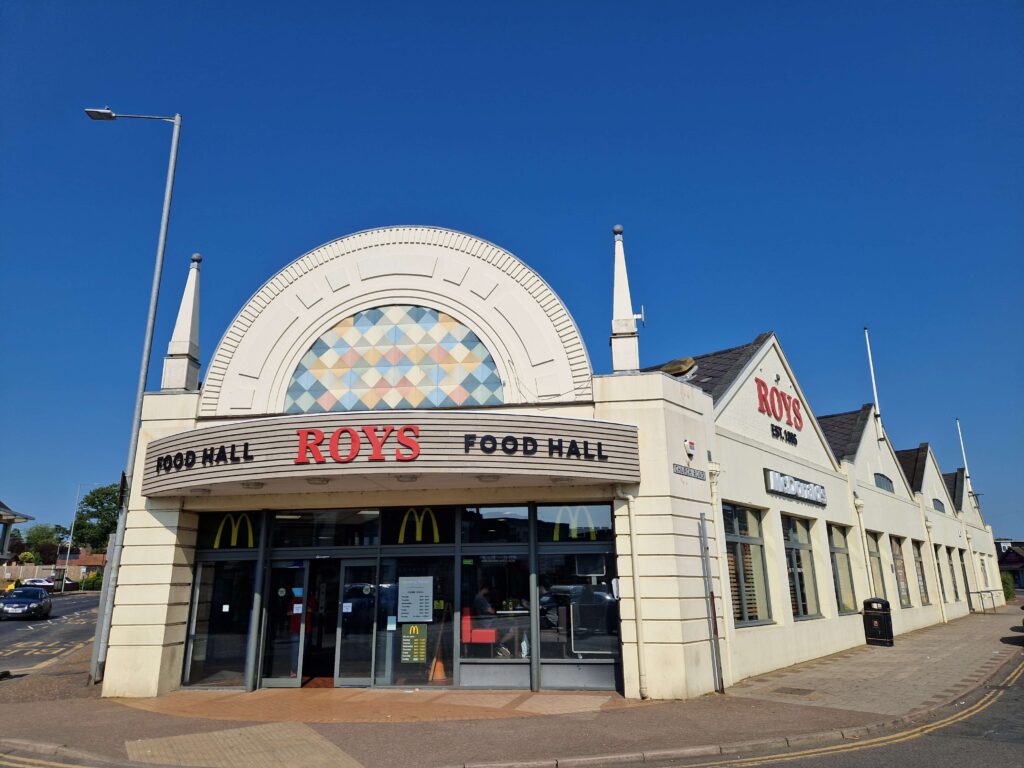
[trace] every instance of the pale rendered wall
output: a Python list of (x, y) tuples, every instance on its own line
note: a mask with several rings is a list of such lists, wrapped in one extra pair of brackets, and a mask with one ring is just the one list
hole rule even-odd
[(192, 573), (192, 561), (196, 532), (196, 516), (182, 511), (178, 499), (148, 500), (141, 496), (141, 478), (147, 444), (154, 439), (193, 428), (199, 393), (175, 394), (150, 394), (146, 395), (143, 408), (143, 423), (134, 473), (135, 479), (128, 505), (124, 546), (116, 591), (102, 692), (103, 696), (146, 697), (160, 695), (180, 686)]
[[(708, 532), (713, 553), (718, 551), (715, 522), (710, 503), (709, 478), (703, 481), (672, 473), (673, 462), (708, 472), (708, 451), (713, 449), (712, 402), (704, 393), (661, 372), (595, 376), (595, 418), (635, 424), (639, 427), (639, 448), (642, 471), (641, 484), (624, 490), (636, 496), (634, 503), (640, 596), (648, 695), (655, 699), (689, 698), (714, 689), (704, 588), (701, 572), (698, 524), (701, 511), (708, 515)], [(636, 596), (634, 592), (627, 504), (620, 500), (615, 510), (616, 544), (620, 585), (625, 695), (634, 699), (640, 695), (637, 656)], [(687, 457), (683, 440), (694, 440), (697, 446), (692, 460)], [(712, 574), (719, 573), (719, 564), (712, 559)], [(721, 581), (715, 578), (715, 591), (721, 594)]]

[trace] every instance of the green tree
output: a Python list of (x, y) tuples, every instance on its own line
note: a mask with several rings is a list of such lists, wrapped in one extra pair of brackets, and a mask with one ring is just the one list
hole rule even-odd
[(76, 515), (73, 544), (90, 546), (95, 552), (105, 552), (109, 536), (113, 533), (117, 525), (119, 484), (115, 483), (96, 488), (87, 493), (80, 501)]
[(11, 553), (16, 556), (21, 554), (26, 551), (26, 545), (21, 530), (17, 528), (14, 528), (11, 533), (9, 544), (9, 548)]
[(25, 543), (28, 549), (34, 552), (37, 551), (40, 544), (49, 543), (58, 544), (57, 534), (54, 526), (45, 524), (35, 524), (28, 528), (25, 535)]
[(33, 564), (35, 561), (35, 557), (32, 552), (28, 551), (22, 551), (18, 556), (18, 561), (22, 564)]

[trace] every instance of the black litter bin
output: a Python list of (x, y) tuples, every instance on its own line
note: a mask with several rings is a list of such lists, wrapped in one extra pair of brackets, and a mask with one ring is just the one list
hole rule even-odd
[(866, 644), (890, 647), (894, 645), (890, 605), (887, 600), (880, 598), (869, 598), (863, 602), (863, 615)]

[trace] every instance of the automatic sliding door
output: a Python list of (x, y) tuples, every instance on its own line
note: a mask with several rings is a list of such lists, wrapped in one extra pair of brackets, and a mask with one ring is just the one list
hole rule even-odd
[(271, 563), (267, 580), (268, 588), (266, 595), (265, 629), (262, 666), (262, 685), (266, 687), (299, 687), (301, 683), (301, 672), (307, 633), (310, 629), (311, 617), (306, 597), (308, 577), (306, 561), (278, 561)]
[(373, 647), (376, 596), (377, 592), (376, 562), (369, 561), (346, 561), (342, 563), (340, 602), (338, 606), (337, 639), (337, 658), (335, 672), (335, 686), (357, 686), (370, 685), (372, 677)]

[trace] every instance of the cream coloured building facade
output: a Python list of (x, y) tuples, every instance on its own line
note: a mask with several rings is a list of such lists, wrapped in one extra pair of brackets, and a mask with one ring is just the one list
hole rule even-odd
[[(229, 326), (199, 381), (199, 260), (192, 263), (158, 392), (147, 393), (102, 683), (106, 696), (153, 696), (187, 685), (207, 687), (422, 686), (616, 689), (631, 697), (686, 698), (767, 671), (865, 642), (858, 604), (885, 585), (897, 634), (965, 614), (968, 596), (992, 583), (994, 546), (969, 487), (954, 501), (931, 455), (917, 487), (905, 478), (895, 451), (862, 425), (853, 453), (839, 455), (823, 420), (815, 418), (776, 337), (766, 333), (747, 346), (641, 371), (621, 228), (615, 231), (611, 374), (595, 374), (572, 315), (539, 275), (500, 247), (458, 232), (432, 227), (394, 227), (362, 232), (323, 245), (289, 264), (261, 287)], [(951, 557), (961, 591), (941, 601), (937, 577)], [(931, 602), (917, 595), (916, 541)], [(891, 491), (878, 488), (876, 473), (894, 480)], [(927, 506), (939, 497), (950, 504), (945, 514)]]

